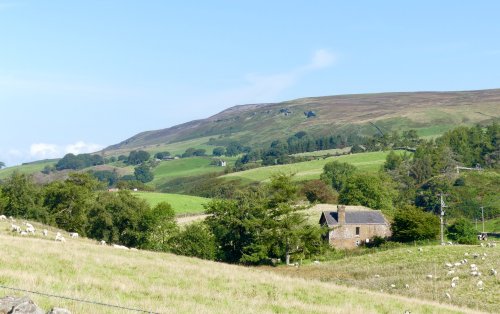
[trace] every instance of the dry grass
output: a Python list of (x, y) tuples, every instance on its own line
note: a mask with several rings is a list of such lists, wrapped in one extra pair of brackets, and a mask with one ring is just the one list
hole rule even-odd
[[(9, 223), (0, 221), (0, 285), (10, 286), (164, 313), (335, 313), (402, 313), (406, 310), (416, 313), (458, 313), (470, 311), (442, 304), (363, 290), (338, 286), (332, 283), (323, 283), (318, 281), (284, 276), (259, 269), (254, 269), (165, 254), (142, 251), (125, 251), (97, 245), (94, 241), (83, 239), (69, 239), (65, 244), (39, 238), (26, 238), (11, 234), (8, 230)], [(68, 308), (74, 313), (124, 313), (122, 310), (33, 295), (35, 302), (45, 308), (57, 305)], [(13, 295), (12, 291), (0, 289), (2, 295)]]
[[(346, 286), (350, 286), (397, 295), (419, 298), (461, 306), (465, 306), (471, 309), (489, 312), (497, 312), (500, 307), (500, 281), (498, 276), (490, 275), (490, 269), (500, 270), (500, 247), (491, 248), (476, 246), (458, 246), (424, 246), (421, 253), (417, 247), (400, 248), (359, 256), (350, 257), (339, 260), (306, 265), (299, 268), (279, 267), (270, 269), (275, 272), (301, 278), (314, 279)], [(470, 264), (476, 264), (482, 274), (479, 278), (470, 275)], [(468, 263), (457, 267), (449, 268), (444, 264), (457, 262), (467, 258)], [(451, 288), (451, 278), (458, 276), (459, 280), (455, 288)], [(480, 290), (476, 284), (481, 280), (484, 284), (484, 289)], [(481, 257), (473, 258), (472, 253), (478, 253)], [(455, 274), (447, 274), (452, 268)], [(447, 298), (446, 293), (450, 295), (452, 299)], [(432, 275), (432, 280), (426, 277)]]

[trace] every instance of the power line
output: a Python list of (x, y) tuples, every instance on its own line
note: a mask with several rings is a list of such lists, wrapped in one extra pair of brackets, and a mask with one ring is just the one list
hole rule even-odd
[(18, 288), (10, 287), (2, 285), (0, 285), (0, 288), (2, 288), (15, 291), (19, 291), (34, 294), (45, 296), (69, 300), (82, 303), (87, 303), (92, 304), (109, 307), (125, 310), (142, 313), (157, 314), (161, 314), (157, 312), (156, 312), (139, 309), (132, 308), (109, 304), (101, 302), (92, 301), (75, 298), (64, 296), (57, 295), (46, 293)]

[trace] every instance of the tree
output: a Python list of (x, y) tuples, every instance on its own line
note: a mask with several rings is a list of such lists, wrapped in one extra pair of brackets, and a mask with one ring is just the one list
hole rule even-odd
[(135, 178), (139, 181), (143, 183), (146, 183), (151, 181), (154, 179), (154, 175), (151, 171), (149, 166), (144, 163), (142, 163), (142, 164), (134, 168), (134, 172)]
[(340, 191), (342, 190), (343, 186), (349, 177), (353, 175), (356, 171), (356, 167), (352, 165), (347, 163), (342, 163), (337, 161), (333, 161), (326, 164), (323, 169), (323, 173), (321, 174), (321, 178), (325, 183), (330, 184), (335, 190)]
[(145, 214), (141, 223), (142, 225), (142, 229), (147, 230), (146, 240), (142, 247), (157, 251), (168, 251), (170, 248), (170, 240), (177, 235), (179, 231), (175, 218), (175, 212), (172, 208), (171, 205), (165, 202), (160, 202), (152, 209)]
[(430, 240), (435, 239), (439, 233), (440, 227), (439, 218), (434, 214), (425, 212), (413, 206), (407, 205), (396, 213), (394, 217), (394, 221), (391, 226), (392, 233), (392, 237), (395, 241), (404, 242), (408, 242), (420, 240)]
[(47, 218), (47, 214), (42, 206), (41, 201), (41, 195), (39, 187), (34, 184), (32, 180), (32, 177), (25, 174), (20, 173), (16, 171), (11, 176), (6, 179), (1, 188), (4, 199), (4, 211), (5, 215), (16, 217), (21, 217), (27, 219), (38, 219), (45, 222)]
[(325, 203), (329, 203), (334, 204), (337, 200), (337, 195), (335, 195), (333, 190), (331, 186), (326, 184), (324, 181), (318, 180), (312, 180), (305, 183), (301, 190), (301, 192), (305, 195), (309, 202), (313, 203), (316, 202)]
[(213, 149), (213, 156), (223, 156), (225, 153), (225, 148), (223, 147), (217, 147)]
[(94, 193), (99, 183), (90, 174), (82, 173), (72, 173), (66, 181), (56, 181), (46, 186), (44, 190), (44, 199), (43, 204), (50, 215), (50, 220), (60, 228), (70, 231), (85, 235), (88, 221), (88, 214), (90, 210), (94, 205), (95, 198)]
[(398, 168), (401, 164), (403, 160), (404, 159), (400, 156), (402, 155), (396, 154), (392, 149), (387, 156), (383, 167), (386, 171), (389, 170), (394, 170)]
[(354, 205), (361, 205), (369, 207), (373, 209), (378, 209), (386, 211), (391, 211), (393, 208), (393, 201), (396, 196), (396, 191), (395, 191), (390, 177), (377, 174), (355, 174), (347, 179), (339, 195), (339, 201), (341, 204)]
[(129, 155), (127, 160), (127, 164), (132, 165), (137, 165), (141, 164), (145, 162), (150, 159), (150, 155), (148, 152), (141, 150), (137, 151), (131, 151)]
[(478, 240), (477, 237), (477, 233), (473, 225), (470, 221), (465, 218), (459, 218), (458, 220), (447, 228), (447, 233), (448, 231), (447, 237), (453, 241), (455, 241), (461, 244), (477, 244)]
[(187, 256), (196, 257), (208, 260), (214, 260), (216, 256), (216, 249), (215, 238), (205, 224), (201, 223), (192, 223), (188, 225), (172, 239), (171, 252), (177, 254)]
[(0, 169), (4, 168), (6, 166), (5, 163), (0, 161)]
[(159, 152), (154, 155), (155, 158), (161, 160), (166, 158), (170, 156), (171, 155), (170, 152), (166, 151), (164, 152)]
[(116, 193), (102, 192), (98, 195), (95, 205), (90, 211), (88, 216), (89, 220), (87, 231), (87, 235), (92, 238), (99, 240), (104, 240), (109, 243), (121, 244), (130, 247), (139, 247), (143, 245), (147, 242), (147, 224), (143, 223), (144, 216), (150, 211), (149, 206), (145, 201), (134, 196), (128, 191), (122, 190)]

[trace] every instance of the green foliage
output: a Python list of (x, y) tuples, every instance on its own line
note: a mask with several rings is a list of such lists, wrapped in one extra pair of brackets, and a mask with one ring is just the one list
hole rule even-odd
[(397, 211), (394, 217), (394, 220), (391, 226), (393, 240), (401, 242), (408, 242), (422, 240), (431, 240), (436, 238), (439, 232), (440, 228), (439, 218), (434, 214), (425, 212), (413, 206), (405, 206), (405, 207)]
[(47, 214), (41, 203), (41, 193), (40, 188), (33, 183), (31, 176), (17, 172), (15, 172), (3, 182), (1, 189), (3, 196), (3, 213), (8, 216), (19, 217), (27, 219), (37, 219), (45, 221), (47, 217)]
[(287, 260), (291, 257), (299, 258), (310, 255), (318, 251), (321, 246), (321, 231), (319, 225), (310, 226), (306, 224), (306, 218), (298, 212), (301, 208), (292, 205), (296, 197), (297, 187), (292, 183), (291, 176), (280, 174), (272, 177), (270, 184), (264, 189), (251, 189), (239, 194), (234, 200), (214, 200), (206, 205), (206, 212), (211, 215), (206, 219), (207, 225), (214, 235), (218, 249), (217, 256), (220, 260), (232, 263), (259, 264), (268, 263), (271, 258), (279, 258)]
[(154, 155), (155, 158), (161, 160), (163, 159), (171, 156), (170, 152), (166, 151), (164, 152), (159, 152)]
[(65, 155), (62, 159), (59, 160), (55, 166), (56, 170), (60, 170), (69, 169), (77, 170), (85, 168), (92, 166), (100, 165), (104, 164), (104, 160), (102, 156), (98, 155), (84, 154), (75, 155), (70, 153)]
[(224, 155), (226, 151), (224, 147), (217, 147), (213, 149), (213, 153), (211, 153), (215, 156), (222, 156)]
[(118, 180), (118, 175), (116, 171), (102, 170), (98, 170), (100, 171), (90, 171), (90, 174), (98, 180), (98, 181), (103, 182), (109, 187), (116, 185), (116, 184)]
[(374, 209), (378, 209), (390, 213), (393, 208), (393, 202), (396, 197), (396, 192), (394, 189), (393, 184), (390, 178), (382, 175), (368, 174), (356, 174), (348, 178), (344, 186), (339, 195), (339, 201), (341, 204), (352, 205), (362, 205)]
[(346, 182), (356, 171), (356, 167), (348, 163), (340, 162), (335, 160), (324, 165), (323, 169), (323, 173), (321, 175), (321, 179), (326, 183), (331, 185), (336, 191), (341, 191)]
[(137, 151), (131, 151), (127, 159), (126, 163), (129, 165), (138, 165), (143, 163), (149, 160), (150, 159), (150, 155), (148, 152), (141, 150)]
[(404, 159), (400, 156), (402, 155), (396, 154), (392, 149), (389, 154), (388, 154), (386, 158), (386, 162), (384, 164), (384, 169), (387, 170), (394, 170), (398, 168), (401, 164), (403, 160)]
[(130, 247), (139, 247), (147, 243), (147, 237), (148, 225), (143, 223), (143, 218), (149, 211), (149, 207), (145, 201), (134, 196), (128, 191), (120, 191), (116, 193), (102, 192), (97, 196), (96, 203), (89, 212), (88, 219), (89, 220), (87, 233), (89, 237), (100, 240), (104, 240), (109, 243), (115, 243), (124, 245)]
[(1, 169), (5, 167), (5, 163), (0, 161), (0, 169)]
[(477, 236), (477, 232), (474, 227), (470, 220), (464, 218), (460, 218), (447, 228), (448, 233), (447, 236), (448, 238), (461, 244), (477, 244), (478, 242)]
[(50, 216), (50, 220), (58, 226), (63, 229), (85, 235), (86, 231), (88, 214), (94, 203), (94, 192), (98, 185), (97, 181), (88, 174), (78, 173), (72, 173), (67, 180), (54, 182), (45, 187), (44, 192), (44, 199), (43, 204)]
[(183, 159), (184, 158), (196, 156), (206, 156), (206, 151), (205, 149), (201, 149), (189, 148), (182, 154)]
[(147, 249), (158, 251), (168, 251), (170, 247), (172, 238), (178, 234), (179, 230), (175, 218), (175, 212), (169, 203), (164, 202), (160, 202), (152, 209), (146, 212), (141, 222), (141, 229), (146, 230), (145, 243), (141, 246)]
[(334, 204), (337, 200), (337, 196), (334, 192), (331, 186), (326, 184), (323, 180), (310, 180), (305, 183), (302, 188), (301, 191), (305, 196), (309, 202), (313, 203), (317, 202), (322, 203), (327, 203)]
[(134, 172), (135, 178), (139, 181), (143, 183), (146, 183), (151, 181), (154, 179), (154, 175), (151, 171), (149, 166), (147, 164), (143, 163), (142, 164), (134, 168)]
[(199, 258), (209, 260), (214, 260), (216, 256), (216, 245), (214, 236), (204, 223), (192, 223), (188, 225), (179, 233), (173, 238), (170, 251), (175, 254)]

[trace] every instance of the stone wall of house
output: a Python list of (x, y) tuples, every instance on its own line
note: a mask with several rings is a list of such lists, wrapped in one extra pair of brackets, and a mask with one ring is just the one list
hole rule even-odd
[[(329, 241), (330, 245), (340, 248), (354, 248), (358, 245), (366, 241), (366, 239), (370, 239), (376, 236), (387, 237), (391, 235), (390, 229), (389, 225), (373, 224), (375, 225), (363, 224), (358, 225), (352, 224), (347, 224), (345, 225), (337, 226), (329, 232)], [(356, 227), (359, 227), (359, 235), (356, 235)]]

